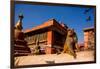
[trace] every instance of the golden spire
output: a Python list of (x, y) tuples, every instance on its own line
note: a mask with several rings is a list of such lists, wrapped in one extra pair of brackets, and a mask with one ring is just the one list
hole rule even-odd
[(24, 18), (22, 14), (20, 14), (19, 17), (19, 19), (15, 26), (16, 29), (21, 30), (23, 29), (22, 24), (22, 19)]

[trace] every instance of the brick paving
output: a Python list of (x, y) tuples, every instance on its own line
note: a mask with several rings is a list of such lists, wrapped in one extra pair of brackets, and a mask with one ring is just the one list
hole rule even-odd
[(62, 53), (58, 55), (56, 54), (51, 54), (41, 55), (27, 56), (16, 57), (15, 60), (15, 65), (31, 65), (44, 64), (57, 63), (63, 63), (76, 62), (83, 62), (90, 61), (94, 61), (94, 52), (92, 51), (80, 51), (82, 52), (77, 52), (77, 58), (76, 59), (72, 58), (74, 57), (70, 55), (65, 53)]

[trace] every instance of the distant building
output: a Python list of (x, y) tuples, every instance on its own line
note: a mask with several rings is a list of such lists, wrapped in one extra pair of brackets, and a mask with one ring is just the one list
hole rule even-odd
[(95, 37), (94, 28), (85, 28), (84, 31), (84, 48), (87, 49), (94, 49), (94, 44), (95, 46), (94, 42), (95, 40), (94, 39)]
[(55, 19), (51, 19), (43, 23), (42, 24), (32, 28), (33, 29), (28, 29), (24, 31), (25, 36), (25, 40), (27, 41), (29, 48), (30, 46), (31, 52), (35, 50), (34, 49), (38, 44), (40, 47), (40, 49), (42, 53), (50, 54), (56, 52), (54, 51), (55, 47), (57, 49), (63, 49), (64, 44), (67, 32), (67, 28), (68, 28), (65, 24), (61, 23), (62, 24), (58, 23)]

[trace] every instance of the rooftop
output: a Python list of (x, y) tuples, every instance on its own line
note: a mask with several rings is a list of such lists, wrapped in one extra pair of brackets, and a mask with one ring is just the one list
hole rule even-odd
[(95, 30), (94, 29), (94, 27), (87, 27), (89, 28), (84, 28), (83, 31)]
[(40, 25), (36, 26), (31, 29), (26, 29), (24, 32), (26, 33), (38, 30), (50, 27), (51, 26), (55, 26), (60, 29), (63, 29), (65, 32), (66, 28), (63, 27), (65, 26), (63, 26), (59, 23), (53, 18), (51, 19), (49, 19), (49, 20), (45, 22)]

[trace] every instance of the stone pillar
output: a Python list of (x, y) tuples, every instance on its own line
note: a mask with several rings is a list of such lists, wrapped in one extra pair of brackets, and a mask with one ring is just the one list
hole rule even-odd
[(53, 31), (48, 31), (47, 34), (47, 46), (45, 48), (45, 52), (46, 54), (50, 54), (53, 53), (52, 44), (53, 46), (53, 34), (54, 36)]

